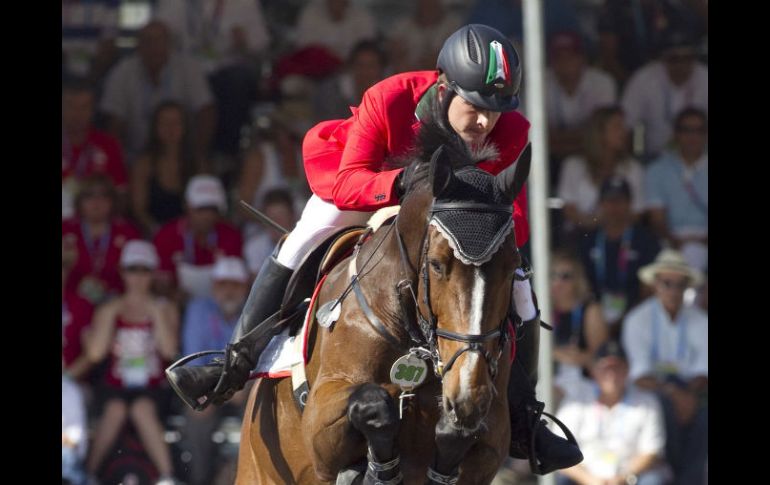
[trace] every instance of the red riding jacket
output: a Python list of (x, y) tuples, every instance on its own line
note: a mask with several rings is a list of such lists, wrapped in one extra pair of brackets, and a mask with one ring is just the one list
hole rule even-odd
[[(437, 81), (437, 71), (420, 71), (394, 75), (376, 84), (366, 91), (358, 108), (350, 107), (354, 115), (348, 119), (321, 122), (308, 131), (303, 141), (303, 156), (308, 182), (314, 194), (326, 201), (333, 202), (340, 210), (373, 211), (383, 207), (399, 204), (394, 189), (395, 180), (402, 169), (383, 171), (385, 157), (404, 155), (414, 144), (420, 124), (415, 112), (420, 99)], [(495, 175), (515, 161), (527, 142), (530, 123), (516, 111), (502, 114), (488, 138), (497, 145), (500, 155), (499, 159), (480, 162), (477, 166)], [(519, 248), (527, 242), (529, 235), (526, 188), (515, 199), (513, 212), (515, 236)]]

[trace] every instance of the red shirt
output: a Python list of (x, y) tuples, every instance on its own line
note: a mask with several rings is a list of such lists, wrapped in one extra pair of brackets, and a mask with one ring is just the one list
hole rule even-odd
[(66, 291), (62, 301), (62, 355), (66, 366), (70, 365), (81, 355), (82, 351), (81, 337), (83, 330), (90, 325), (93, 314), (93, 307), (88, 301), (74, 293), (68, 293)]
[[(354, 116), (346, 120), (333, 120), (320, 123), (307, 132), (303, 144), (303, 154), (308, 182), (314, 193), (323, 200), (333, 201), (341, 210), (373, 211), (383, 207), (399, 204), (393, 188), (395, 179), (403, 169), (383, 171), (385, 158), (403, 155), (413, 146), (420, 124), (415, 112), (420, 99), (437, 82), (437, 71), (420, 71), (398, 74), (381, 81), (366, 91), (359, 108), (353, 108)], [(500, 159), (480, 162), (477, 166), (495, 175), (515, 161), (527, 142), (529, 123), (519, 112), (503, 112), (488, 138), (496, 145), (500, 153)], [(513, 214), (517, 244), (521, 246), (527, 242), (529, 234), (526, 192), (524, 188), (515, 200)]]
[(102, 290), (116, 294), (123, 291), (123, 284), (119, 270), (119, 263), (123, 245), (128, 241), (134, 239), (141, 239), (140, 232), (131, 224), (118, 218), (112, 222), (107, 233), (101, 237), (92, 237), (89, 233), (88, 227), (81, 219), (74, 218), (62, 221), (62, 236), (65, 243), (69, 241), (74, 244), (77, 251), (77, 258), (65, 284), (66, 291), (76, 293), (92, 302), (102, 299), (93, 296), (92, 288), (95, 283), (100, 284)]
[(70, 177), (80, 180), (94, 174), (104, 174), (110, 178), (116, 187), (124, 189), (127, 185), (127, 172), (124, 163), (122, 149), (117, 139), (106, 133), (91, 129), (88, 134), (86, 141), (81, 145), (75, 146), (70, 143), (66, 136), (62, 136), (62, 181)]
[(238, 229), (227, 223), (221, 221), (217, 222), (214, 229), (203, 244), (194, 238), (191, 231), (188, 227), (187, 218), (183, 217), (172, 221), (163, 226), (155, 236), (154, 241), (160, 260), (160, 270), (175, 275), (176, 261), (185, 261), (193, 265), (205, 266), (214, 264), (216, 257), (220, 255), (242, 257), (242, 237)]
[(156, 347), (151, 321), (129, 322), (118, 316), (116, 322), (114, 338), (110, 350), (108, 372), (106, 376), (106, 381), (109, 386), (123, 389), (132, 388), (156, 388), (164, 381), (164, 372), (165, 364)]

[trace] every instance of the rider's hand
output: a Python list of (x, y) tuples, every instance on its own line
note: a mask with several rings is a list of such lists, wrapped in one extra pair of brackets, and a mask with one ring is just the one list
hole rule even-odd
[(401, 200), (416, 179), (417, 180), (425, 174), (429, 168), (429, 164), (425, 163), (416, 162), (407, 166), (399, 175), (396, 180), (395, 189), (397, 197)]

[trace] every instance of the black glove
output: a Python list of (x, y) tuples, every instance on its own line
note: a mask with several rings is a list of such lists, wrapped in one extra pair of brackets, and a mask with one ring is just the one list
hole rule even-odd
[(400, 201), (414, 182), (414, 181), (424, 177), (429, 169), (429, 163), (415, 162), (406, 167), (397, 177), (395, 185), (396, 195)]

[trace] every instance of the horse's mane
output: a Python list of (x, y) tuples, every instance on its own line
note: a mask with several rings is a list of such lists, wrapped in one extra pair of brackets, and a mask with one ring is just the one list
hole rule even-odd
[[(421, 123), (415, 146), (404, 155), (387, 159), (385, 163), (386, 169), (392, 169), (405, 167), (413, 163), (428, 163), (436, 150), (443, 145), (448, 158), (454, 170), (466, 166), (471, 166), (485, 160), (495, 159), (499, 157), (499, 152), (495, 144), (487, 139), (484, 144), (470, 148), (450, 126), (447, 117), (447, 104), (452, 101), (449, 95), (444, 103), (440, 103), (436, 97), (428, 118)], [(427, 172), (425, 172), (423, 178), (414, 180), (410, 187), (410, 191), (423, 186)]]

